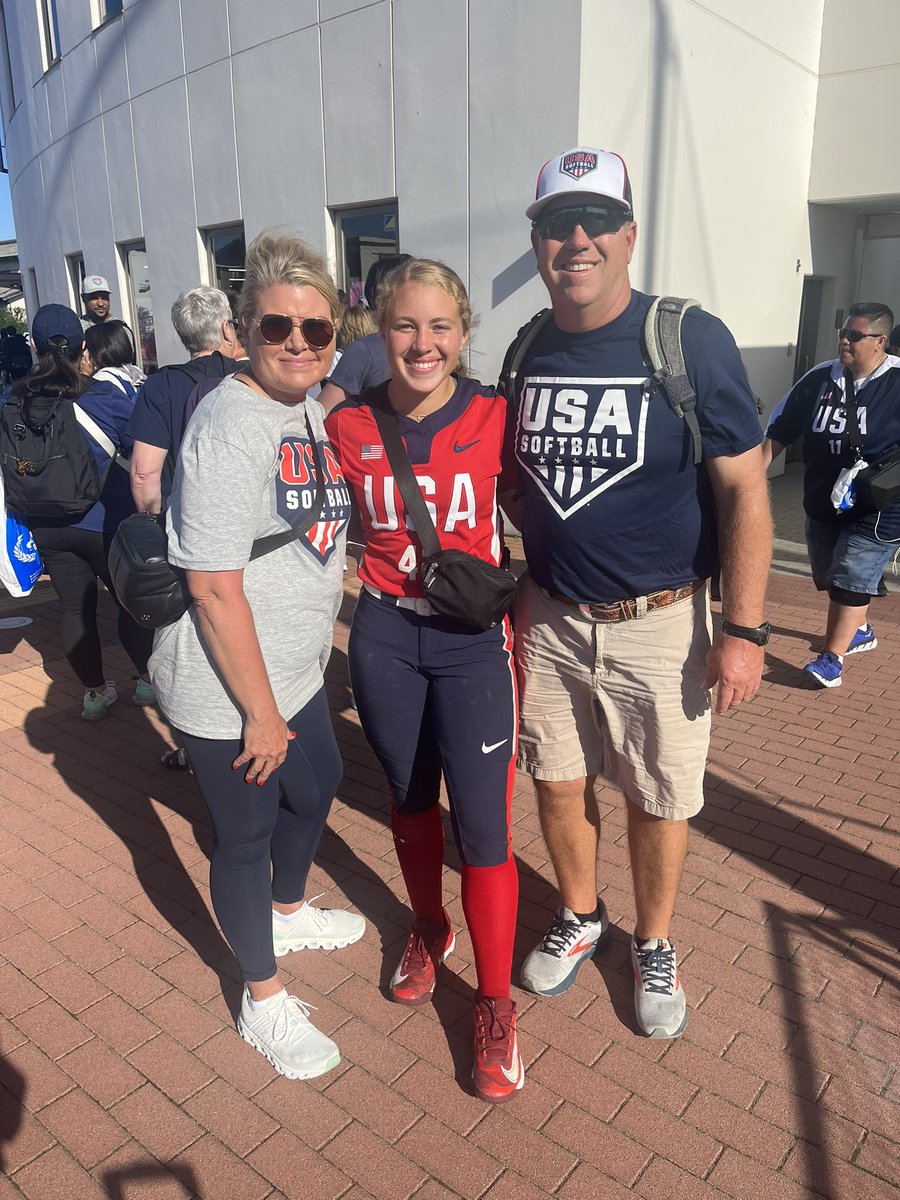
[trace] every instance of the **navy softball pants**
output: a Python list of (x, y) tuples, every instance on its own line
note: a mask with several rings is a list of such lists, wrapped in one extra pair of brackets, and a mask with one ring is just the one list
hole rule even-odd
[(262, 787), (245, 781), (244, 770), (233, 771), (232, 764), (241, 752), (241, 739), (207, 739), (176, 731), (188, 754), (199, 788), (212, 817), (214, 839), (210, 873), (211, 896), (216, 916), (248, 982), (267, 980), (276, 974), (272, 928), (272, 901), (289, 904), (303, 899), (307, 878), (334, 796), (342, 776), (342, 765), (323, 688), (286, 724), (297, 736), (288, 743), (287, 758)]
[(454, 833), (461, 858), (467, 866), (488, 867), (504, 864), (509, 856), (509, 818), (517, 735), (517, 708), (510, 627), (507, 621), (483, 633), (435, 616), (423, 617), (362, 592), (354, 617), (349, 642), (349, 664), (353, 691), (363, 729), (387, 776), (396, 809), (403, 814), (421, 813), (438, 804), (442, 771), (446, 782)]

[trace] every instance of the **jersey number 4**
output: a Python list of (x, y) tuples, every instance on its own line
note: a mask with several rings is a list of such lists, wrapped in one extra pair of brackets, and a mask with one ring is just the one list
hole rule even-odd
[(415, 577), (417, 566), (417, 558), (415, 546), (409, 544), (398, 563), (398, 569), (406, 574), (411, 578)]

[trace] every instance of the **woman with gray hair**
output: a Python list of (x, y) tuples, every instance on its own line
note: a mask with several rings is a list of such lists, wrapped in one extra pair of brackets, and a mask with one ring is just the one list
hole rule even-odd
[(238, 346), (234, 321), (227, 296), (216, 288), (199, 286), (187, 290), (178, 296), (171, 309), (172, 322), (179, 338), (191, 356), (188, 362), (164, 367), (148, 377), (140, 390), (129, 427), (134, 446), (131, 458), (131, 486), (138, 511), (158, 513), (166, 504), (174, 476), (175, 460), (184, 430), (184, 411), (187, 400), (199, 380), (213, 378), (220, 380), (239, 368), (234, 359)]
[[(184, 570), (193, 604), (179, 621), (158, 631), (150, 667), (161, 707), (186, 750), (215, 829), (210, 881), (213, 906), (246, 980), (237, 1030), (283, 1074), (296, 1080), (320, 1075), (340, 1062), (336, 1045), (309, 1022), (309, 1005), (286, 992), (274, 959), (298, 948), (343, 948), (364, 935), (364, 918), (345, 910), (318, 910), (304, 899), (307, 878), (342, 770), (324, 689), (323, 670), (330, 651), (332, 627), (341, 600), (345, 530), (350, 511), (349, 495), (325, 434), (321, 407), (306, 403), (307, 390), (327, 374), (334, 351), (339, 299), (321, 259), (295, 238), (263, 233), (251, 244), (238, 312), (250, 368), (224, 380), (198, 407), (184, 435), (169, 510), (169, 559)], [(321, 506), (327, 488), (328, 504), (306, 533), (254, 559), (253, 542), (298, 526)]]

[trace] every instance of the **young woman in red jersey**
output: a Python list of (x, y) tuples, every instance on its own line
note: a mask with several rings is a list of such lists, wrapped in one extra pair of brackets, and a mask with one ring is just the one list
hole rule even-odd
[(375, 408), (395, 414), (419, 485), (444, 549), (457, 548), (499, 565), (503, 548), (498, 502), (507, 403), (494, 390), (457, 374), (472, 322), (470, 303), (461, 280), (447, 265), (416, 258), (397, 268), (381, 285), (377, 314), (391, 372), (389, 381), (335, 408), (326, 422), (364, 531), (365, 553), (358, 570), (363, 586), (350, 637), (349, 659), (352, 684), (362, 726), (387, 775), (392, 794), (391, 828), (415, 920), (389, 988), (393, 1000), (413, 1006), (431, 1001), (438, 966), (451, 953), (456, 939), (442, 899), (444, 835), (438, 799), (442, 774), (447, 786), (453, 828), (462, 863), (462, 904), (473, 946), (478, 987), (474, 1008), (475, 1045), (474, 1086), (481, 1098), (495, 1103), (510, 1099), (525, 1081), (516, 1039), (516, 1009), (510, 997), (510, 976), (519, 882), (510, 847), (509, 823), (516, 744), (517, 708), (509, 621), (483, 633), (434, 614), (417, 574), (422, 551), (391, 471), (373, 414)]

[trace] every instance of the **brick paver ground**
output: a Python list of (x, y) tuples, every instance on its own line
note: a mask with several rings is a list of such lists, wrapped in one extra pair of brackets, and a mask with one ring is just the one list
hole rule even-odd
[[(806, 578), (772, 575), (769, 611), (774, 627), (764, 686), (754, 703), (715, 723), (704, 812), (694, 823), (676, 930), (691, 1012), (685, 1038), (668, 1044), (635, 1036), (626, 946), (634, 918), (621, 805), (615, 791), (604, 788), (603, 893), (616, 925), (613, 938), (564, 997), (545, 1001), (517, 991), (527, 1088), (510, 1106), (491, 1111), (468, 1090), (472, 956), (465, 932), (440, 979), (433, 1009), (405, 1010), (383, 997), (409, 919), (389, 832), (385, 789), (347, 699), (345, 606), (328, 681), (347, 772), (323, 842), (310, 893), (358, 907), (370, 921), (364, 941), (334, 954), (299, 953), (282, 960), (298, 993), (317, 1006), (316, 1021), (341, 1045), (341, 1068), (308, 1085), (281, 1079), (232, 1029), (240, 988), (231, 956), (210, 916), (207, 877), (210, 827), (190, 777), (157, 765), (167, 734), (157, 715), (120, 702), (103, 723), (80, 721), (80, 690), (58, 653), (56, 600), (43, 582), (28, 601), (3, 603), (3, 615), (27, 614), (33, 625), (0, 632), (0, 1197), (67, 1197), (342, 1200), (597, 1198), (780, 1200), (895, 1200), (900, 1182), (900, 1102), (897, 935), (900, 912), (900, 806), (898, 802), (900, 599), (895, 593), (875, 609), (880, 648), (849, 661), (842, 689), (807, 691), (798, 673), (822, 625), (822, 606)], [(522, 892), (517, 964), (544, 928), (554, 895), (530, 786), (521, 777), (515, 804), (514, 844)], [(458, 871), (449, 851), (447, 907), (463, 932)], [(109, 674), (124, 682), (129, 674), (121, 651), (109, 650)]]

